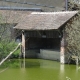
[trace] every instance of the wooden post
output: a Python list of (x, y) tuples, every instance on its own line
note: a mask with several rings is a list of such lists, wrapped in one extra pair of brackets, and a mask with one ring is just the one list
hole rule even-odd
[(63, 37), (61, 41), (61, 45), (60, 56), (60, 63), (63, 63), (64, 65), (65, 61), (65, 54), (64, 56), (65, 52), (64, 42), (64, 38)]
[(22, 35), (22, 55), (24, 59), (25, 57), (25, 32), (23, 30)]
[(65, 52), (66, 44), (65, 37), (66, 39), (65, 31), (63, 31), (63, 36), (61, 41), (61, 45), (60, 54), (60, 63), (64, 64), (64, 63), (68, 62), (66, 60), (66, 53)]

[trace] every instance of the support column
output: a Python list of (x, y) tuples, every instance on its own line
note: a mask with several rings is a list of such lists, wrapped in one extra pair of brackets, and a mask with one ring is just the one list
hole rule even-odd
[(25, 34), (23, 30), (22, 35), (22, 55), (24, 59), (25, 57)]
[(60, 63), (65, 64), (63, 63), (67, 63), (67, 58), (65, 50), (66, 48), (66, 40), (65, 42), (66, 36), (65, 31), (63, 31), (63, 36), (61, 42), (60, 55)]
[(60, 55), (60, 63), (64, 64), (65, 62), (65, 54), (64, 56), (65, 52), (64, 42), (64, 38), (62, 38), (61, 43)]

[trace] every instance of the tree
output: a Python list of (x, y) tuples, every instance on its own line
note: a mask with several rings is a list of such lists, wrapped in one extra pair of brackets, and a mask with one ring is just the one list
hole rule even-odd
[[(8, 24), (7, 21), (6, 21), (6, 23), (2, 23), (4, 21), (4, 18), (2, 17), (2, 15), (0, 15), (0, 61), (2, 59), (5, 57), (10, 53), (10, 51), (12, 51), (17, 46), (17, 44), (14, 39), (11, 38), (11, 29), (14, 25), (12, 24)], [(14, 56), (17, 56), (19, 52), (19, 50), (14, 54)], [(7, 19), (6, 20), (7, 20)]]
[(66, 50), (67, 54), (70, 54), (70, 57), (69, 58), (70, 60), (72, 55), (77, 56), (80, 58), (80, 5), (76, 3), (72, 2), (69, 2), (68, 6), (68, 10), (71, 11), (79, 10), (77, 11), (79, 11), (72, 21), (69, 23), (68, 22), (65, 28), (66, 34), (66, 39), (67, 45)]

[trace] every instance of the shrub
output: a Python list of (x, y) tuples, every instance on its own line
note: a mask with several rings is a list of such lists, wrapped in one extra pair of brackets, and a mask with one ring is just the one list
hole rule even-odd
[[(1, 59), (7, 56), (10, 52), (14, 50), (17, 45), (18, 44), (14, 41), (9, 42), (3, 41), (1, 41), (0, 46), (0, 59)], [(17, 51), (15, 51), (11, 57), (15, 57), (19, 56), (20, 50), (19, 48)]]

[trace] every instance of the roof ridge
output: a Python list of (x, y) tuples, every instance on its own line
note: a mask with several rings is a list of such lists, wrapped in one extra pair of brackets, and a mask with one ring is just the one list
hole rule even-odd
[(53, 14), (64, 13), (78, 13), (78, 11), (59, 11), (57, 12), (33, 12), (30, 14)]

